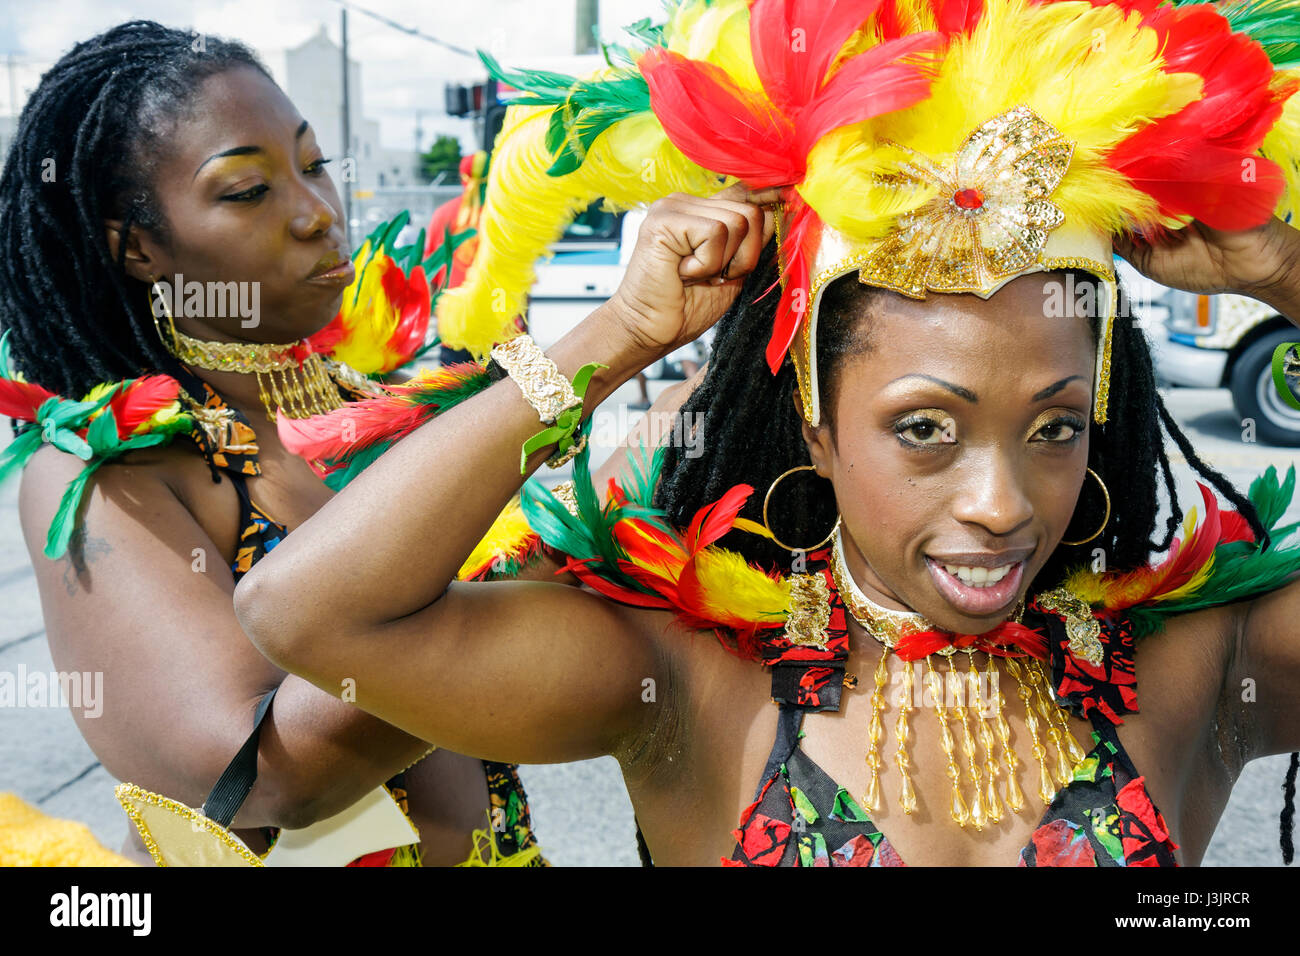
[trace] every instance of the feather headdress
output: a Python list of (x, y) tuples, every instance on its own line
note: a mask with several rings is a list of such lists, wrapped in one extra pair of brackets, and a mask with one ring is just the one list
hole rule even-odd
[(773, 371), (792, 353), (809, 422), (820, 421), (815, 355), (819, 297), (829, 281), (855, 270), (865, 282), (919, 298), (932, 291), (991, 295), (1017, 275), (1070, 267), (1092, 271), (1108, 288), (1097, 354), (1094, 418), (1106, 419), (1110, 334), (1117, 296), (1110, 239), (1123, 232), (1157, 233), (1198, 219), (1223, 230), (1249, 227), (1294, 211), (1300, 182), (1296, 60), (1300, 0), (1239, 0), (1225, 8), (1151, 0), (845, 0), (829, 6), (812, 0), (679, 0), (662, 28), (636, 24), (633, 47), (608, 49), (609, 67), (586, 79), (504, 70), (485, 56), (490, 72), (527, 93), (509, 111), (492, 160), (478, 254), (464, 285), (439, 303), (440, 329), (446, 343), (481, 353), (512, 334), (538, 260), (579, 210), (602, 196), (611, 208), (626, 208), (679, 191), (708, 196), (726, 182), (782, 187), (781, 237), (782, 298), (766, 353)]

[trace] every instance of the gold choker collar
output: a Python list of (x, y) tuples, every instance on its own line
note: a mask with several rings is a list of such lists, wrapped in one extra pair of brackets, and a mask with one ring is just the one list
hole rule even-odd
[[(260, 398), (270, 421), (276, 421), (277, 409), (289, 418), (299, 419), (336, 410), (345, 404), (329, 366), (320, 354), (310, 351), (305, 340), (290, 344), (230, 343), (196, 339), (179, 332), (170, 320), (167, 332), (158, 327), (160, 337), (165, 347), (183, 364), (206, 370), (256, 375)], [(306, 350), (305, 358), (297, 358)]]
[[(843, 528), (835, 532), (830, 553), (830, 564), (833, 581), (845, 607), (864, 629), (887, 648), (894, 648), (901, 638), (913, 633), (942, 630), (917, 612), (892, 610), (881, 606), (866, 596), (848, 570), (843, 548)], [(1010, 619), (1020, 623), (1025, 609), (1023, 598), (1016, 606)], [(944, 656), (950, 656), (957, 649), (950, 648), (937, 652)]]

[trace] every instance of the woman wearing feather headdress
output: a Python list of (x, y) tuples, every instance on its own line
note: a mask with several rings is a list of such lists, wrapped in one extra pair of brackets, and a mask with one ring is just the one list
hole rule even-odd
[[(1293, 1), (1247, 3), (1224, 9), (1141, 0), (1120, 2), (684, 0), (663, 28), (637, 25), (638, 49), (612, 49), (609, 69), (585, 80), (493, 70), (530, 95), (512, 109), (496, 147), (478, 255), (465, 283), (439, 309), (443, 337), (487, 357), (494, 384), (442, 417), (407, 415), (403, 439), (239, 585), (235, 602), (246, 631), (271, 659), (326, 689), (356, 674), (359, 706), (409, 732), (472, 753), (540, 763), (611, 753), (620, 759), (649, 853), (657, 863), (752, 865), (1169, 865), (1199, 861), (1243, 761), (1300, 746), (1300, 652), (1289, 627), (1300, 605), (1295, 525), (1280, 526), (1295, 485), (1270, 469), (1244, 495), (1198, 458), (1155, 392), (1150, 354), (1114, 275), (1113, 248), (1160, 282), (1257, 296), (1300, 323), (1300, 236), (1293, 228), (1300, 126)], [(624, 283), (612, 300), (544, 355), (490, 301), (527, 292), (531, 263), (574, 212), (602, 195), (613, 206), (652, 202)], [(709, 372), (683, 408), (702, 413), (699, 458), (666, 448), (601, 501), (587, 474), (581, 421), (622, 381), (718, 323)], [(527, 474), (547, 459), (576, 465), (568, 491), (523, 485), (524, 516), (590, 588), (577, 592), (541, 583), (452, 584), (455, 569)], [(1202, 477), (1203, 514), (1182, 515), (1164, 446), (1166, 432)], [(286, 439), (339, 470), (350, 457), (311, 428), (284, 424)], [(341, 575), (334, 564), (377, 525), (387, 532)], [(1162, 480), (1174, 512), (1157, 534)], [(473, 708), (484, 682), (495, 689), (492, 709)], [(1255, 704), (1235, 693), (1245, 677), (1258, 682)]]

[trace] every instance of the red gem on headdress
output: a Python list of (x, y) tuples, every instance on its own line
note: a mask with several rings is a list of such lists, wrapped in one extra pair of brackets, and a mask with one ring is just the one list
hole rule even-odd
[(980, 190), (973, 188), (968, 188), (957, 191), (953, 196), (953, 200), (956, 205), (964, 209), (976, 209), (981, 208), (984, 203), (984, 198), (983, 194)]

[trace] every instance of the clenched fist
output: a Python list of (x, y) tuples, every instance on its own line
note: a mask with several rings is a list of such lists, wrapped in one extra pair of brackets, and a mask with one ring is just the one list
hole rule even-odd
[(624, 279), (610, 302), (633, 343), (649, 352), (665, 354), (697, 338), (726, 312), (736, 297), (746, 275), (754, 269), (774, 229), (774, 214), (769, 206), (780, 198), (777, 189), (751, 194), (737, 184), (708, 199), (675, 193), (652, 204), (640, 230)]

